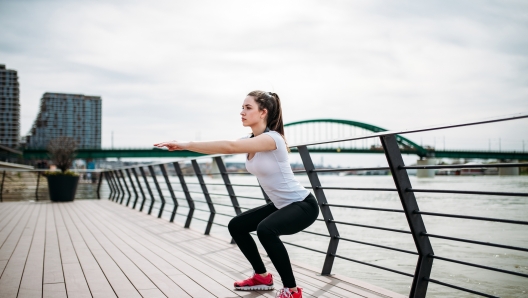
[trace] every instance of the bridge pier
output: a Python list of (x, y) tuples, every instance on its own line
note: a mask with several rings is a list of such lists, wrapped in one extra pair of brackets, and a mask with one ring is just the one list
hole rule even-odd
[[(418, 169), (416, 174), (418, 178), (433, 178), (435, 175), (435, 170), (433, 169)], [(417, 160), (417, 165), (421, 166), (422, 165), (436, 165), (437, 160), (434, 158), (425, 158)]]
[[(499, 176), (519, 176), (519, 167), (500, 167), (502, 168), (498, 168)], [(518, 163), (518, 160), (501, 160), (501, 162), (514, 163)]]

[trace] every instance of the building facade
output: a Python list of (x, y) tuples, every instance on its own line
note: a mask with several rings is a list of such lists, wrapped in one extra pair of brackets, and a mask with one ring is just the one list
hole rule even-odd
[(8, 69), (6, 69), (5, 65), (0, 64), (0, 145), (11, 148), (15, 148), (19, 146), (20, 128), (20, 114), (19, 91), (19, 87), (17, 71)]
[(26, 147), (33, 149), (42, 149), (46, 148), (50, 140), (62, 136), (66, 136), (74, 138), (78, 143), (78, 149), (101, 149), (101, 97), (97, 96), (87, 96), (80, 94), (45, 93), (42, 98), (40, 104), (40, 109), (36, 119), (26, 139)]

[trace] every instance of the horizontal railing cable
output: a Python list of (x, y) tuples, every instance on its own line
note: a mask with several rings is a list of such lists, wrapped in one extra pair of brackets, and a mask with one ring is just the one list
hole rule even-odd
[(451, 237), (447, 236), (432, 234), (427, 233), (423, 233), (424, 237), (425, 235), (430, 237), (449, 240), (463, 242), (481, 245), (495, 247), (508, 249), (522, 251), (528, 252), (528, 248), (504, 245), (495, 243), (478, 241), (460, 238)]
[[(264, 200), (264, 198), (254, 197), (246, 196), (242, 196), (238, 195), (235, 197), (240, 198), (251, 199)], [(227, 194), (211, 193), (210, 192), (207, 194), (215, 196), (225, 196), (229, 197), (231, 195)]]
[(441, 285), (455, 289), (470, 293), (478, 295), (485, 297), (494, 298), (499, 298), (501, 297), (491, 295), (484, 293), (476, 291), (458, 286), (442, 282), (434, 279), (428, 278), (424, 279), (430, 282)]
[(316, 252), (324, 254), (325, 254), (327, 253), (319, 250), (318, 250), (307, 247), (301, 245), (295, 244), (290, 242), (282, 241), (285, 245), (286, 244), (297, 247), (305, 249)]
[(365, 188), (341, 187), (332, 187), (318, 186), (317, 189), (337, 190), (350, 190), (369, 191), (397, 191), (397, 189), (389, 188)]
[(334, 255), (333, 253), (334, 257), (339, 258), (350, 261), (365, 265), (388, 271), (402, 275), (404, 275), (410, 277), (415, 277), (413, 276), (415, 275), (404, 272), (389, 268), (361, 261), (353, 259), (335, 254)]
[[(227, 172), (227, 174), (232, 175), (251, 175), (251, 173), (247, 172)], [(211, 176), (222, 175), (222, 173), (203, 173), (204, 176)], [(190, 177), (194, 177), (197, 175), (193, 174), (183, 174), (183, 176)]]
[(334, 236), (341, 240), (352, 242), (365, 245), (377, 247), (387, 249), (401, 252), (416, 255), (419, 253), (411, 251), (397, 248), (385, 246), (377, 244), (355, 240), (350, 239), (339, 236)]
[[(236, 217), (233, 215), (217, 212), (215, 212), (215, 214), (220, 215), (226, 216), (229, 217)], [(203, 209), (196, 208), (193, 210), (200, 211), (201, 211), (209, 213), (212, 211)]]
[(326, 237), (330, 237), (330, 236), (325, 234), (309, 231), (303, 230), (299, 232), (310, 234), (321, 236)]
[(313, 172), (343, 172), (358, 171), (362, 171), (381, 170), (390, 170), (390, 168), (388, 167), (372, 167), (368, 168), (345, 168), (325, 169), (314, 169)]
[(448, 214), (431, 212), (417, 211), (416, 210), (412, 213), (433, 216), (445, 217), (456, 218), (466, 219), (477, 220), (485, 221), (496, 222), (508, 223), (513, 224), (528, 225), (528, 221), (522, 221), (503, 219), (484, 217), (469, 216), (463, 215)]
[(405, 211), (397, 209), (378, 208), (372, 207), (356, 206), (350, 205), (346, 205), (332, 204), (324, 203), (321, 205), (325, 206), (338, 207), (344, 208), (361, 209), (378, 211), (393, 212), (403, 213)]
[(478, 268), (494, 271), (509, 274), (523, 277), (528, 278), (528, 274), (501, 269), (482, 265), (471, 263), (453, 259), (438, 256), (434, 255), (430, 255), (430, 257), (432, 257), (436, 259), (455, 263)]
[[(233, 206), (233, 205), (229, 205), (220, 203), (214, 203), (214, 202), (211, 204), (216, 205), (229, 207), (233, 207)], [(202, 203), (209, 204), (208, 202), (199, 200), (194, 200), (192, 201)], [(238, 207), (242, 209), (248, 209), (248, 210), (252, 208), (248, 208), (239, 206), (234, 206), (235, 207)]]
[[(233, 184), (215, 183), (205, 183), (208, 185), (221, 186), (230, 185), (228, 186), (246, 187), (260, 187), (259, 185), (241, 184)], [(200, 183), (190, 182), (186, 182), (186, 184), (196, 185), (200, 185)]]
[(398, 169), (447, 169), (480, 168), (491, 168), (514, 167), (528, 167), (528, 163), (499, 163), (495, 164), (467, 164), (445, 165), (425, 165), (421, 166), (417, 165), (409, 166), (402, 166)]
[(428, 189), (422, 189), (408, 188), (404, 190), (407, 192), (414, 192), (435, 193), (439, 193), (460, 194), (465, 194), (486, 195), (507, 196), (519, 196), (528, 197), (528, 193), (522, 193), (504, 192), (500, 192), (478, 191), (474, 191), (454, 190), (450, 190)]
[(498, 118), (486, 120), (449, 125), (445, 125), (433, 127), (412, 129), (396, 131), (387, 131), (374, 133), (362, 136), (349, 138), (339, 139), (335, 139), (323, 141), (306, 143), (302, 144), (295, 144), (290, 146), (290, 148), (301, 146), (309, 146), (325, 144), (341, 142), (350, 141), (360, 140), (374, 138), (378, 138), (384, 136), (397, 135), (413, 133), (446, 129), (449, 128), (464, 127), (491, 123), (500, 122), (519, 119), (528, 118), (528, 115), (520, 115), (518, 116), (513, 116), (502, 118)]
[(409, 231), (395, 229), (382, 227), (374, 226), (359, 224), (351, 223), (347, 222), (343, 222), (334, 220), (328, 220), (330, 221), (339, 224), (341, 224), (353, 226), (362, 227), (374, 229), (389, 231), (394, 232), (410, 234), (412, 233)]

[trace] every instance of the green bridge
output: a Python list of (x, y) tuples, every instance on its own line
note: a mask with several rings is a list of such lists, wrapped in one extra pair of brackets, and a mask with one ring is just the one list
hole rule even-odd
[[(285, 125), (286, 133), (289, 142), (295, 144), (308, 143), (331, 139), (343, 139), (352, 137), (346, 134), (346, 130), (357, 129), (370, 133), (380, 133), (388, 130), (369, 124), (355, 121), (338, 119), (313, 119), (289, 123)], [(453, 158), (478, 159), (497, 159), (528, 160), (528, 152), (514, 151), (455, 150), (439, 150), (428, 147), (423, 147), (403, 136), (396, 135), (402, 153), (416, 155), (420, 157)], [(187, 151), (171, 151), (155, 148), (123, 148), (121, 149), (78, 149), (76, 158), (85, 159), (124, 158), (177, 158), (202, 156), (203, 154)], [(325, 145), (308, 146), (310, 152), (317, 153), (351, 154), (356, 153), (385, 153), (380, 145), (375, 143), (370, 144), (354, 145), (352, 141)], [(48, 159), (46, 149), (27, 149), (22, 152), (24, 159)], [(336, 136), (329, 136), (331, 132), (341, 132)], [(292, 142), (292, 138), (297, 138), (301, 141)], [(292, 148), (292, 152), (297, 152), (296, 148)], [(376, 141), (377, 137), (372, 139)]]

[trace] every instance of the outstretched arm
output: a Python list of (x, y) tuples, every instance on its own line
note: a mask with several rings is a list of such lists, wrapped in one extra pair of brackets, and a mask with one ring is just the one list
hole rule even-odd
[(186, 150), (208, 154), (225, 154), (248, 153), (252, 153), (264, 151), (268, 151), (276, 149), (276, 145), (274, 139), (268, 135), (262, 134), (256, 137), (245, 139), (241, 139), (234, 141), (215, 141), (193, 142), (183, 142), (173, 141), (154, 144), (154, 146), (161, 148), (163, 147), (167, 147), (169, 151), (182, 150)]

